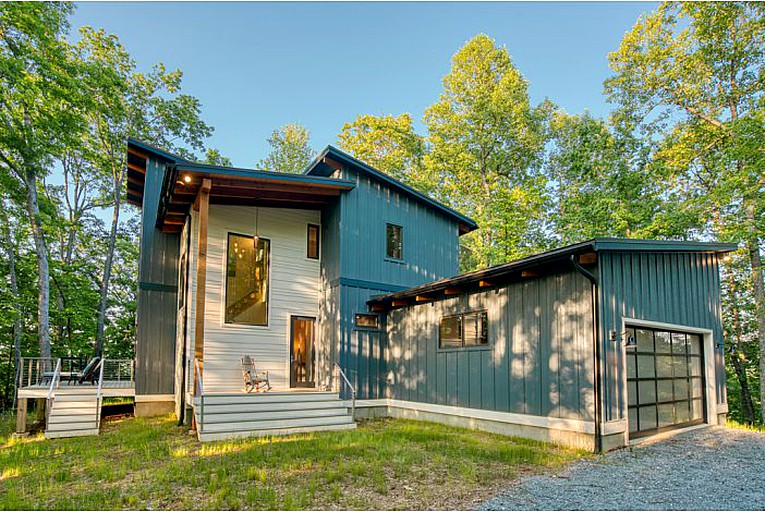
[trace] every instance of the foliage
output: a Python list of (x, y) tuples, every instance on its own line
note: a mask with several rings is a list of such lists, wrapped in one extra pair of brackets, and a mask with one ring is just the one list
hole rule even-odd
[(343, 125), (339, 138), (340, 147), (360, 160), (408, 185), (425, 192), (429, 191), (432, 187), (427, 178), (423, 164), (425, 152), (425, 139), (414, 132), (411, 114), (405, 113), (398, 116), (386, 116), (360, 115), (354, 122)]
[(263, 170), (297, 174), (303, 172), (308, 166), (316, 154), (309, 144), (310, 134), (309, 130), (299, 124), (288, 124), (274, 131), (268, 140), (271, 149), (269, 155), (258, 164)]
[(539, 442), (440, 425), (400, 420), (380, 420), (363, 423), (354, 431), (322, 432), (273, 438), (259, 438), (201, 444), (171, 419), (131, 419), (104, 425), (98, 437), (44, 441), (38, 436), (23, 440), (9, 439), (13, 418), (0, 422), (0, 509), (254, 509), (462, 509), (474, 506), (476, 498), (488, 498), (497, 484), (515, 476), (558, 467), (587, 454)]
[(535, 107), (530, 104), (527, 82), (512, 62), (506, 48), (497, 47), (492, 39), (482, 33), (468, 42), (452, 57), (452, 68), (443, 80), (444, 89), (437, 103), (430, 106), (425, 113), (430, 149), (425, 158), (425, 164), (437, 186), (437, 197), (476, 220), (480, 228), (463, 238), (465, 253), (462, 259), (464, 268), (484, 267), (526, 255), (545, 245), (542, 214), (545, 210), (544, 180), (538, 172), (545, 144), (546, 124), (551, 106), (547, 101)]

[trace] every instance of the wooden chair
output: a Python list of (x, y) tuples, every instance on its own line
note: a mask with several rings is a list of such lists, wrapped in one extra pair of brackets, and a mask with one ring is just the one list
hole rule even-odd
[(271, 387), (269, 379), (268, 371), (256, 371), (254, 360), (249, 356), (244, 356), (241, 360), (242, 375), (243, 375), (245, 391), (248, 393), (252, 392), (253, 390), (257, 392), (262, 391), (265, 387), (264, 391), (269, 391)]

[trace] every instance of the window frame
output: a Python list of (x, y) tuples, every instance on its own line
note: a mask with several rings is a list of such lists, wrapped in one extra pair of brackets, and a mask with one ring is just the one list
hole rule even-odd
[(269, 245), (267, 270), (268, 278), (268, 289), (266, 303), (266, 324), (250, 324), (235, 322), (226, 322), (226, 312), (228, 288), (228, 254), (229, 240), (231, 235), (254, 239), (256, 235), (243, 233), (234, 231), (226, 231), (226, 244), (223, 253), (222, 277), (223, 279), (223, 299), (221, 302), (221, 310), (220, 323), (221, 327), (226, 328), (269, 329), (271, 322), (271, 315), (272, 311), (271, 304), (272, 264), (271, 238), (258, 235), (258, 240), (267, 240)]
[[(356, 313), (354, 317), (354, 329), (361, 330), (372, 331), (376, 331), (380, 330), (381, 323), (380, 320), (380, 315), (372, 313)], [(359, 325), (358, 322), (359, 317), (375, 318), (375, 327)]]
[[(321, 226), (317, 224), (311, 223), (307, 223), (306, 236), (306, 258), (313, 260), (320, 260), (321, 256)], [(316, 228), (316, 256), (311, 256), (310, 251), (310, 233), (312, 228)]]
[[(445, 314), (441, 316), (437, 325), (437, 335), (438, 351), (452, 351), (489, 350), (491, 347), (489, 332), (489, 314), (488, 309), (479, 309), (450, 314)], [(465, 343), (466, 335), (465, 337), (466, 322), (465, 317), (473, 315), (485, 315), (485, 323), (484, 327), (486, 334), (486, 343), (468, 344)], [(453, 344), (444, 346), (441, 335), (441, 323), (448, 318), (460, 318), (460, 345)]]
[[(395, 262), (399, 263), (404, 261), (404, 228), (402, 225), (392, 222), (386, 221), (385, 234), (385, 259), (388, 261)], [(399, 257), (391, 256), (389, 253), (388, 241), (389, 241), (388, 235), (388, 231), (391, 227), (399, 229), (400, 249), (400, 253)]]

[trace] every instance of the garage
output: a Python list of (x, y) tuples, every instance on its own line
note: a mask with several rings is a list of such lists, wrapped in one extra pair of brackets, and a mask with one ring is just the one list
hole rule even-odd
[(638, 438), (677, 428), (703, 423), (705, 416), (702, 335), (696, 333), (628, 326), (627, 333), (635, 341), (627, 346), (626, 353), (629, 432), (630, 438)]

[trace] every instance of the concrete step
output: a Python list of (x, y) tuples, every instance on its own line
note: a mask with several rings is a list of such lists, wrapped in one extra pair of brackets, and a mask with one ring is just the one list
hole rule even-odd
[(257, 432), (262, 431), (267, 433), (270, 431), (271, 433), (285, 429), (323, 427), (338, 426), (355, 424), (349, 416), (336, 416), (316, 418), (302, 418), (271, 420), (267, 420), (255, 422), (236, 422), (220, 424), (205, 424), (202, 430), (202, 434), (249, 432)]

